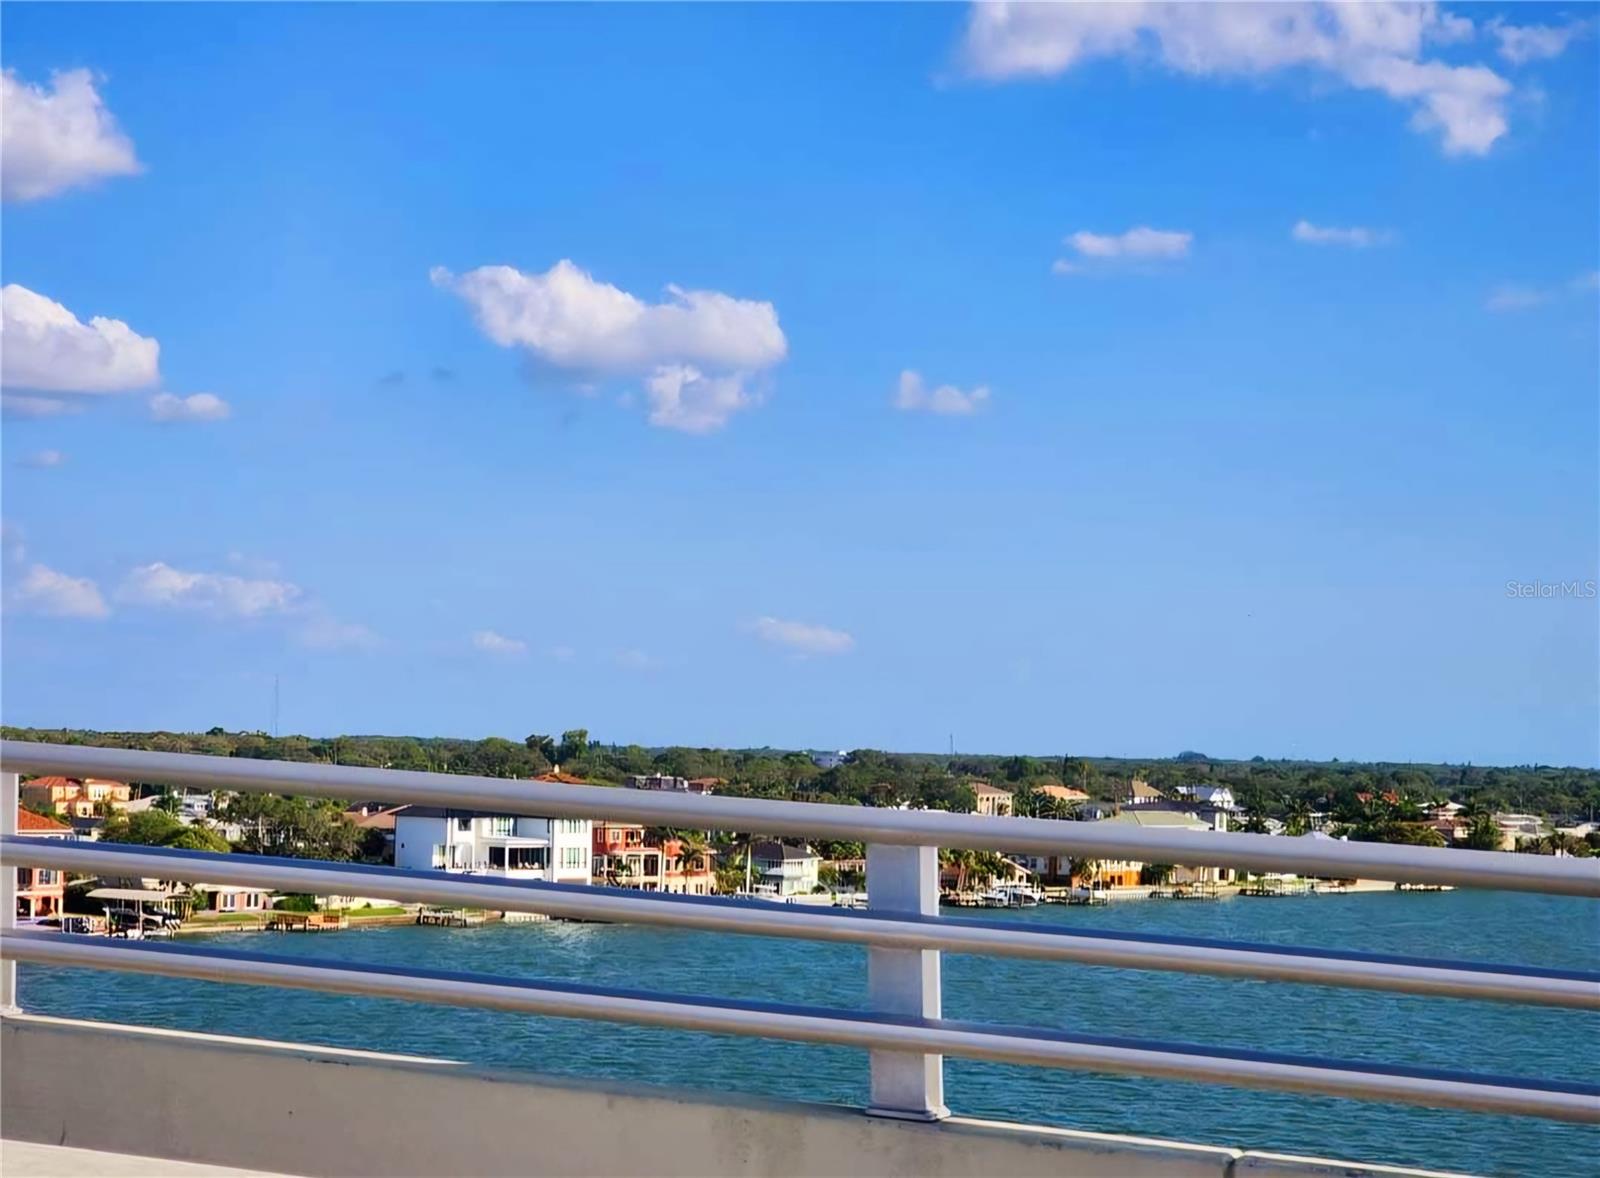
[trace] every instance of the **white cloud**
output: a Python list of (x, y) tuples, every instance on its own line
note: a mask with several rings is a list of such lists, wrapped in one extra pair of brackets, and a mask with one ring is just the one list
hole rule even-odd
[(0, 411), (8, 418), (31, 419), (49, 418), (76, 414), (81, 412), (81, 407), (71, 402), (54, 398), (15, 394), (0, 395)]
[(114, 393), (148, 386), (158, 381), (159, 342), (138, 335), (123, 321), (96, 316), (85, 325), (63, 305), (16, 284), (7, 284), (0, 293), (3, 304), (3, 325), (0, 329), (3, 350), (0, 354), (0, 386), (49, 392)]
[(162, 391), (151, 398), (148, 409), (153, 420), (160, 422), (203, 422), (225, 420), (231, 415), (231, 409), (227, 402), (211, 393), (197, 393), (185, 397)]
[(549, 652), (550, 657), (559, 661), (568, 662), (572, 661), (576, 656), (576, 650), (570, 646), (564, 645), (558, 645), (551, 648)]
[(26, 456), (18, 461), (21, 466), (39, 469), (55, 468), (64, 465), (66, 461), (66, 455), (59, 450), (47, 449)]
[(433, 283), (462, 297), (472, 307), (479, 330), (502, 347), (521, 347), (535, 360), (581, 381), (610, 377), (644, 378), (653, 424), (694, 433), (720, 428), (732, 414), (759, 402), (746, 388), (750, 379), (784, 360), (788, 344), (771, 303), (669, 286), (666, 301), (650, 303), (594, 277), (566, 259), (542, 273), (527, 274), (509, 266), (483, 266), (458, 276), (440, 267), (430, 272)]
[(1496, 17), (1487, 26), (1498, 42), (1498, 51), (1503, 58), (1515, 65), (1560, 56), (1572, 42), (1589, 31), (1589, 21), (1575, 20), (1559, 26), (1539, 25), (1511, 25)]
[(134, 604), (156, 607), (196, 610), (222, 616), (248, 618), (288, 612), (298, 605), (303, 595), (299, 587), (286, 581), (248, 578), (233, 575), (179, 570), (160, 561), (134, 569), (128, 574), (119, 590), (118, 599)]
[(1052, 273), (1064, 275), (1088, 272), (1092, 267), (1177, 260), (1188, 257), (1194, 234), (1187, 231), (1153, 229), (1147, 226), (1137, 226), (1119, 234), (1103, 234), (1084, 230), (1073, 233), (1063, 239), (1063, 244), (1077, 255), (1077, 259), (1059, 258), (1052, 264)]
[(1065, 239), (1065, 243), (1082, 256), (1090, 258), (1180, 258), (1188, 255), (1193, 236), (1190, 232), (1158, 230), (1143, 226), (1133, 228), (1121, 234), (1106, 235), (1083, 231), (1076, 232)]
[(472, 644), (478, 650), (497, 655), (510, 656), (519, 656), (527, 653), (528, 645), (525, 641), (509, 637), (492, 630), (478, 630), (472, 636)]
[(298, 644), (309, 649), (323, 651), (354, 649), (362, 650), (371, 649), (381, 644), (378, 636), (365, 625), (340, 621), (319, 608), (313, 608), (291, 632), (294, 639)]
[(706, 433), (721, 428), (734, 413), (758, 403), (759, 399), (745, 388), (746, 376), (737, 372), (721, 376), (707, 376), (690, 364), (659, 367), (645, 382), (645, 390), (650, 406), (649, 421), (655, 425), (691, 433)]
[(1552, 286), (1535, 286), (1523, 284), (1504, 284), (1492, 291), (1484, 304), (1488, 310), (1498, 312), (1513, 312), (1527, 310), (1544, 305), (1565, 297), (1577, 297), (1600, 290), (1600, 271), (1583, 271), (1563, 284)]
[(1507, 131), (1506, 104), (1512, 85), (1484, 65), (1454, 65), (1422, 58), (1427, 44), (1462, 41), (1473, 33), (1470, 20), (1441, 12), (1435, 4), (1385, 3), (1127, 3), (1097, 4), (978, 3), (971, 7), (963, 50), (968, 69), (977, 76), (992, 79), (1056, 76), (1096, 58), (1154, 59), (1177, 73), (1202, 78), (1254, 78), (1304, 68), (1337, 78), (1352, 88), (1379, 92), (1410, 107), (1415, 128), (1440, 132), (1447, 153), (1483, 154)]
[(1329, 227), (1319, 226), (1302, 219), (1293, 226), (1291, 234), (1294, 240), (1307, 244), (1348, 246), (1354, 248), (1364, 248), (1388, 243), (1393, 237), (1389, 231), (1358, 226), (1344, 227)]
[(987, 386), (978, 386), (968, 393), (948, 384), (929, 390), (919, 373), (905, 369), (900, 375), (893, 403), (896, 408), (903, 411), (920, 411), (940, 415), (958, 416), (974, 414), (988, 403), (991, 394)]
[(847, 653), (854, 648), (854, 638), (849, 633), (822, 625), (785, 620), (764, 616), (757, 619), (751, 628), (758, 638), (766, 642), (783, 647), (802, 655), (835, 655)]
[(110, 611), (95, 582), (87, 578), (78, 578), (59, 572), (41, 564), (32, 564), (12, 591), (12, 601), (21, 609), (49, 616), (98, 619), (108, 616)]
[(1492, 311), (1501, 312), (1524, 310), (1539, 306), (1549, 301), (1551, 296), (1548, 292), (1532, 287), (1517, 285), (1503, 285), (1492, 292), (1486, 301), (1486, 308)]
[(135, 174), (141, 170), (132, 145), (102, 102), (88, 69), (54, 72), (48, 89), (24, 83), (8, 68), (0, 81), (0, 193), (6, 200), (23, 201), (34, 200), (111, 176)]

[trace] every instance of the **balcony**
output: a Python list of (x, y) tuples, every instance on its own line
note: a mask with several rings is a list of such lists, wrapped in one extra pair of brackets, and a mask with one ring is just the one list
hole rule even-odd
[[(1204, 837), (1152, 828), (780, 802), (402, 772), (7, 743), (0, 750), (13, 815), (16, 771), (114, 774), (142, 781), (340, 797), (353, 796), (572, 818), (601, 814), (629, 821), (866, 842), (871, 907), (857, 912), (247, 856), (0, 838), (7, 865), (339, 894), (867, 947), (867, 1008), (840, 1009), (616, 989), (570, 982), (287, 958), (264, 953), (83, 938), (6, 929), (1, 940), (10, 1005), (15, 961), (71, 966), (852, 1047), (866, 1052), (870, 1099), (864, 1111), (548, 1082), (435, 1061), (13, 1016), (5, 1022), (6, 1070), (6, 1133), (59, 1141), (63, 1123), (91, 1147), (141, 1152), (289, 1172), (528, 1173), (526, 1142), (509, 1134), (520, 1164), (498, 1155), (485, 1119), (493, 1115), (568, 1143), (544, 1172), (823, 1173), (1319, 1173), (1310, 1163), (1222, 1148), (950, 1118), (944, 1099), (944, 1057), (1282, 1091), (1600, 1124), (1600, 1087), (1556, 1076), (1511, 1078), (942, 1018), (942, 952), (1395, 992), (1446, 1002), (1466, 998), (1586, 1011), (1600, 1010), (1600, 976), (1595, 973), (1282, 946), (942, 918), (937, 911), (937, 846), (1148, 861), (1207, 860), (1216, 866), (1600, 897), (1600, 862), (1219, 832)], [(139, 1073), (178, 1097), (154, 1134), (134, 1115), (63, 1112), (62, 1095)], [(222, 1074), (238, 1078), (275, 1131), (232, 1123), (226, 1136), (191, 1107)], [(377, 1145), (359, 1127), (382, 1106), (386, 1120)], [(438, 1140), (392, 1126), (423, 1117)], [(458, 1145), (449, 1160), (428, 1151)], [(696, 1082), (715, 1083), (697, 1064)]]

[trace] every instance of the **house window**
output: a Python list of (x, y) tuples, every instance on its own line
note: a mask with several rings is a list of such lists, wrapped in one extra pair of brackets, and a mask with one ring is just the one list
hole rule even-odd
[(469, 817), (461, 817), (457, 819), (457, 831), (461, 833), (469, 833), (471, 830), (472, 819)]
[(515, 820), (513, 816), (493, 816), (491, 820), (491, 835), (505, 837), (513, 836)]
[(580, 847), (564, 847), (562, 851), (561, 865), (565, 868), (580, 868), (584, 866), (584, 850)]
[(222, 893), (218, 899), (218, 905), (220, 911), (229, 912), (236, 910), (237, 900), (236, 894), (230, 893)]
[(445, 853), (446, 849), (444, 844), (435, 844), (432, 849), (431, 864), (432, 868), (436, 870), (443, 869), (446, 865)]

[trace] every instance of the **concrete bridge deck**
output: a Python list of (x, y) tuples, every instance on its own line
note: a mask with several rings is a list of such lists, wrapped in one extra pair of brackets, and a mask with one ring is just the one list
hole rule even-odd
[(1441, 1178), (1419, 1170), (1278, 1155), (1223, 1147), (953, 1117), (939, 1124), (868, 1117), (858, 1109), (542, 1077), (428, 1059), (18, 1014), (0, 1020), (5, 1178), (229, 1174), (619, 1178), (623, 1176), (777, 1178), (880, 1175), (1087, 1178)]

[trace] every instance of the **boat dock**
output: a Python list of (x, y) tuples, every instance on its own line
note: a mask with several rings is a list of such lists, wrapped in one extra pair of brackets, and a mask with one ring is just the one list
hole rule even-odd
[(481, 925), (486, 921), (486, 915), (483, 911), (475, 910), (424, 907), (417, 913), (416, 923), (420, 925), (430, 925), (448, 927), (473, 927)]
[(272, 912), (264, 927), (266, 931), (283, 932), (319, 932), (343, 930), (349, 927), (348, 918), (343, 914), (313, 913), (302, 913), (283, 911)]

